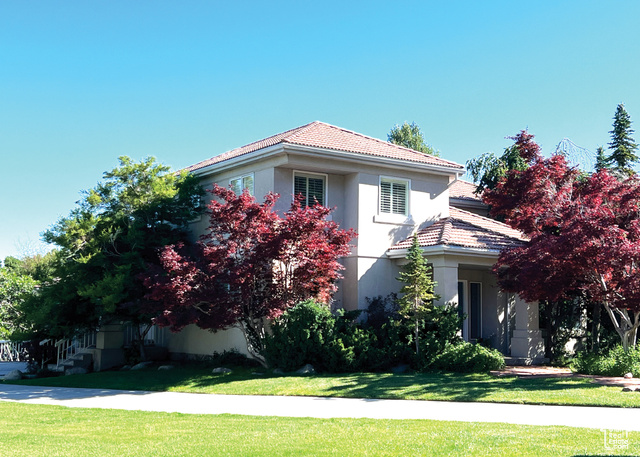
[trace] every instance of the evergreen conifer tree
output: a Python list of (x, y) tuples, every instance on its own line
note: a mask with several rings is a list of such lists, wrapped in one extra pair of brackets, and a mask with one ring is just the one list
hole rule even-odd
[(624, 104), (619, 104), (613, 119), (613, 130), (609, 132), (611, 135), (611, 141), (608, 148), (612, 151), (606, 162), (611, 165), (620, 173), (626, 175), (630, 175), (634, 174), (633, 165), (639, 161), (639, 157), (635, 154), (638, 147), (631, 135), (635, 132), (631, 127), (631, 120), (629, 115), (625, 109)]
[(407, 257), (408, 263), (402, 267), (402, 271), (398, 280), (405, 284), (400, 291), (402, 295), (398, 301), (400, 306), (400, 313), (404, 316), (413, 320), (414, 326), (414, 334), (416, 350), (416, 355), (419, 355), (419, 331), (420, 323), (430, 311), (433, 300), (438, 298), (433, 291), (436, 284), (431, 275), (432, 268), (427, 264), (427, 259), (423, 257), (421, 249), (416, 235), (414, 235), (412, 244), (408, 251)]
[(604, 169), (605, 169), (609, 168), (608, 161), (607, 157), (606, 156), (604, 148), (600, 145), (596, 150), (596, 158), (595, 171), (598, 172)]

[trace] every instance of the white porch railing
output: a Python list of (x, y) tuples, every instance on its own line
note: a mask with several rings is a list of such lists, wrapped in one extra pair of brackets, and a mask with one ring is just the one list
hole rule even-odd
[(81, 353), (85, 348), (95, 347), (96, 343), (96, 331), (91, 331), (85, 333), (82, 335), (68, 339), (57, 340), (55, 344), (57, 354), (56, 363), (57, 366), (76, 354)]
[(25, 352), (25, 348), (22, 342), (16, 342), (5, 340), (0, 341), (0, 361), (5, 362), (11, 362), (24, 361), (26, 356)]

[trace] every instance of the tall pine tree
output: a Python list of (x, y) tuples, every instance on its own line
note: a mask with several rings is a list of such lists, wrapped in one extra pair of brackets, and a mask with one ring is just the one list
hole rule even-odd
[(400, 306), (400, 313), (404, 316), (413, 320), (414, 324), (414, 334), (416, 350), (416, 355), (419, 355), (419, 333), (420, 323), (428, 313), (431, 308), (433, 300), (438, 298), (433, 291), (436, 284), (431, 275), (432, 268), (427, 264), (427, 259), (423, 257), (422, 252), (416, 235), (414, 235), (412, 244), (408, 251), (407, 258), (408, 263), (403, 266), (403, 270), (400, 274), (399, 280), (405, 284), (400, 291), (402, 295), (398, 301)]
[(606, 161), (618, 172), (625, 175), (630, 175), (634, 174), (633, 165), (639, 161), (639, 157), (635, 153), (638, 147), (631, 135), (635, 132), (631, 127), (631, 120), (629, 115), (625, 109), (623, 104), (619, 104), (614, 117), (613, 130), (609, 132), (611, 135), (611, 142), (609, 143), (609, 148), (612, 152)]

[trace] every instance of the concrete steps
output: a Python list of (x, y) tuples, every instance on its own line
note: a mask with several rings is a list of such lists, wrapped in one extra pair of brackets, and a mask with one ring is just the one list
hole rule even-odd
[(93, 357), (91, 353), (84, 352), (78, 353), (70, 357), (58, 364), (48, 364), (47, 367), (50, 371), (58, 372), (68, 374), (78, 374), (92, 371), (93, 365)]

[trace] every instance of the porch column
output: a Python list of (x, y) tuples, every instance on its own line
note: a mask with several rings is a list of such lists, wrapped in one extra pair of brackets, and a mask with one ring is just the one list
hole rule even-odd
[(93, 355), (93, 365), (94, 371), (100, 371), (122, 365), (124, 365), (125, 361), (123, 346), (124, 342), (124, 326), (120, 324), (103, 325), (98, 331), (96, 337), (96, 348), (92, 351)]
[(520, 358), (537, 359), (544, 358), (545, 353), (544, 348), (544, 342), (539, 327), (539, 311), (538, 302), (526, 302), (517, 295), (514, 295), (515, 317), (515, 327), (511, 341), (511, 356)]
[(111, 349), (115, 348), (119, 349), (123, 347), (124, 341), (124, 326), (120, 324), (109, 324), (101, 327), (96, 334), (96, 349)]
[(436, 306), (442, 306), (450, 302), (458, 304), (458, 263), (444, 258), (437, 258), (432, 261), (433, 269), (433, 277), (436, 282), (435, 293), (440, 296), (440, 299), (435, 301)]

